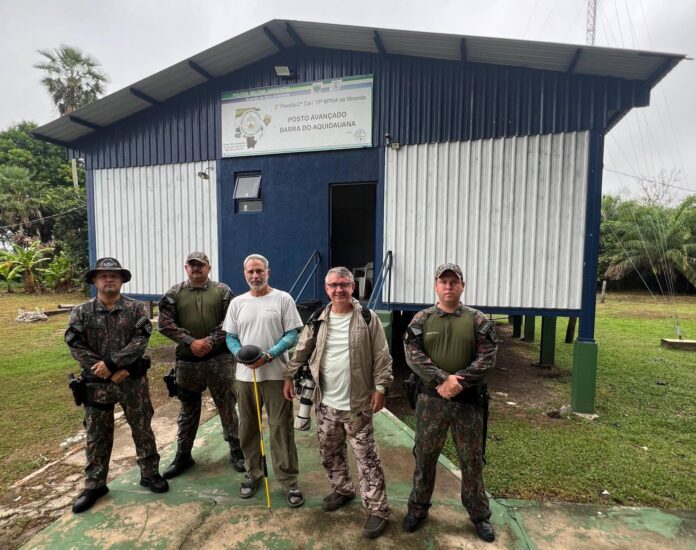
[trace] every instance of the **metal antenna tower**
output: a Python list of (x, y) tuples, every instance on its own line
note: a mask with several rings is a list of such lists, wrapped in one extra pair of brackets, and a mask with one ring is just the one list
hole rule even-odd
[(586, 27), (586, 45), (595, 45), (596, 14), (597, 4), (598, 0), (588, 0), (587, 16)]

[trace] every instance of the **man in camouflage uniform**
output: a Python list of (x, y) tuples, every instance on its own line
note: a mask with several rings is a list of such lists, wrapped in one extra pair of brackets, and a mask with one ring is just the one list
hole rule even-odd
[[(384, 531), (389, 514), (384, 473), (373, 433), (373, 415), (384, 407), (386, 391), (393, 380), (392, 361), (381, 322), (374, 312), (363, 309), (358, 301), (352, 298), (354, 281), (351, 271), (344, 267), (336, 267), (329, 270), (325, 282), (325, 289), (331, 301), (314, 322), (309, 323), (303, 330), (292, 360), (283, 371), (289, 380), (301, 366), (308, 363), (312, 376), (317, 383), (314, 401), (317, 405), (317, 430), (322, 464), (333, 491), (324, 500), (323, 506), (326, 511), (336, 510), (351, 501), (356, 494), (350, 475), (346, 452), (346, 438), (351, 442), (358, 467), (362, 501), (367, 514), (362, 534), (368, 538), (376, 538)], [(285, 387), (286, 399), (293, 399), (293, 386), (289, 383)]]
[(414, 532), (427, 516), (434, 487), (437, 462), (450, 427), (462, 474), (461, 499), (481, 539), (491, 543), (496, 536), (488, 520), (491, 514), (483, 482), (483, 447), (485, 390), (482, 385), (494, 366), (498, 340), (493, 323), (480, 312), (461, 304), (460, 299), (464, 289), (461, 267), (451, 262), (438, 267), (435, 274), (435, 291), (439, 300), (437, 304), (416, 314), (409, 326), (405, 336), (405, 353), (407, 363), (421, 381), (421, 390), (417, 400), (414, 456), (416, 461), (413, 485), (403, 526), (406, 532)]
[(159, 456), (151, 423), (153, 412), (146, 372), (149, 362), (143, 358), (152, 329), (145, 307), (143, 303), (121, 295), (121, 286), (130, 280), (132, 274), (113, 258), (102, 258), (97, 261), (94, 268), (86, 274), (85, 281), (96, 286), (97, 296), (73, 309), (65, 335), (65, 340), (73, 356), (81, 365), (81, 377), (87, 387), (84, 397), (84, 425), (87, 433), (86, 448), (85, 488), (73, 505), (73, 513), (79, 513), (88, 509), (102, 496), (109, 492), (106, 484), (114, 432), (114, 404), (120, 403), (131, 430), (141, 474), (140, 484), (157, 493), (166, 492), (169, 486), (159, 473)]
[(235, 363), (225, 343), (225, 332), (220, 328), (228, 307), (234, 295), (228, 285), (208, 279), (211, 267), (207, 255), (202, 252), (193, 252), (188, 255), (185, 268), (189, 279), (170, 288), (160, 301), (158, 324), (161, 333), (177, 343), (176, 356), (176, 375), (177, 395), (182, 403), (178, 423), (177, 453), (173, 463), (164, 471), (164, 477), (169, 479), (177, 476), (196, 463), (191, 454), (201, 415), (201, 393), (208, 387), (218, 410), (225, 440), (229, 443), (232, 467), (239, 472), (245, 472), (244, 459), (238, 436), (239, 422), (235, 408), (237, 400), (234, 385)]

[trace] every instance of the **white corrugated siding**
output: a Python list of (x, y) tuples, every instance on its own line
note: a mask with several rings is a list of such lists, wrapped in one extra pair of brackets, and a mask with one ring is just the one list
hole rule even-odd
[[(129, 294), (161, 294), (175, 283), (185, 279), (184, 265), (187, 254), (195, 249), (208, 253), (212, 265), (211, 278), (217, 279), (218, 255), (216, 177), (213, 163), (204, 162), (190, 163), (101, 170), (94, 170), (94, 205), (96, 250), (97, 258), (107, 256), (117, 257), (132, 273), (132, 280), (122, 289)], [(196, 173), (208, 170), (210, 180), (202, 180)]]
[(398, 150), (387, 149), (385, 187), (384, 250), (393, 250), (392, 302), (426, 304), (434, 301), (434, 268), (445, 261), (456, 261), (463, 268), (466, 284), (463, 302), (472, 305), (496, 307), (580, 309), (581, 303), (589, 134), (583, 132), (498, 139), (405, 146)]

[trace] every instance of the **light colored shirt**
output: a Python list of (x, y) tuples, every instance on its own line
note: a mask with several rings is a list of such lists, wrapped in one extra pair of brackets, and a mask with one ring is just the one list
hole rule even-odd
[(344, 314), (330, 313), (328, 318), (327, 335), (320, 371), (320, 381), (323, 403), (337, 410), (350, 411), (350, 365), (349, 342), (349, 327), (353, 311)]
[[(229, 307), (222, 327), (225, 332), (237, 335), (241, 345), (255, 345), (266, 351), (272, 348), (283, 336), (286, 332), (304, 326), (291, 296), (287, 293), (273, 288), (268, 294), (256, 298), (248, 292), (233, 299)], [(285, 351), (272, 361), (256, 370), (256, 381), (275, 380), (283, 380), (282, 367), (289, 360)], [(242, 364), (237, 364), (236, 371), (236, 380), (248, 382), (253, 381), (253, 370)]]

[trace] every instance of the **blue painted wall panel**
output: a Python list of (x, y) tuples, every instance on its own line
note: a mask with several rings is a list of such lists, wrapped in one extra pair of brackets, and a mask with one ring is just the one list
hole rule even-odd
[[(272, 272), (270, 282), (271, 286), (287, 291), (312, 252), (318, 249), (321, 255), (320, 278), (321, 282), (329, 266), (329, 226), (330, 184), (354, 182), (378, 182), (379, 149), (361, 149), (356, 150), (224, 159), (217, 162), (221, 184), (220, 203), (220, 243), (221, 271), (224, 281), (231, 285), (235, 293), (245, 292), (248, 288), (242, 274), (242, 261), (250, 253), (260, 253), (269, 259)], [(235, 213), (233, 190), (236, 173), (260, 171), (262, 175), (262, 190), (263, 210), (258, 213)], [(311, 298), (311, 283), (303, 294)], [(324, 298), (322, 282), (319, 287), (320, 296)]]
[(219, 96), (220, 92), (284, 84), (274, 73), (274, 64), (286, 64), (295, 69), (298, 82), (362, 74), (374, 74), (374, 108), (373, 145), (383, 146), (385, 132), (403, 144), (428, 143), (590, 130), (603, 132), (612, 113), (647, 104), (650, 92), (637, 82), (510, 67), (397, 56), (305, 48), (292, 48), (233, 73), (198, 87), (103, 130), (92, 134), (74, 145), (85, 153), (88, 169), (186, 162), (215, 159), (220, 156)]

